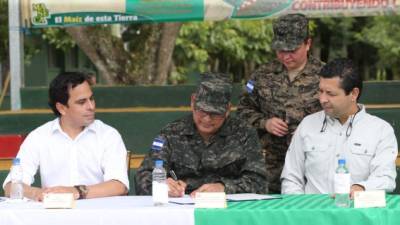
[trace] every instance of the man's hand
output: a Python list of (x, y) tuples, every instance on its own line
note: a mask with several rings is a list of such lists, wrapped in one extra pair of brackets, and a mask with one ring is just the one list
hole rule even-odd
[[(359, 191), (365, 191), (365, 188), (362, 186), (357, 184), (353, 184), (350, 189), (350, 193), (349, 194), (351, 199), (355, 198), (354, 197), (354, 192)], [(336, 194), (332, 194), (331, 197), (331, 198), (335, 198), (336, 196)]]
[(77, 199), (79, 198), (79, 194), (78, 190), (74, 187), (60, 186), (56, 186), (54, 187), (46, 188), (43, 190), (43, 194), (48, 193), (73, 193), (75, 199)]
[(224, 192), (225, 188), (225, 186), (221, 183), (211, 183), (209, 184), (204, 184), (190, 194), (192, 198), (194, 198), (196, 193), (199, 192)]
[(43, 197), (44, 189), (39, 188), (35, 187), (32, 187), (30, 192), (32, 193), (30, 194), (29, 198), (35, 201), (43, 201)]
[(187, 184), (181, 180), (176, 181), (171, 178), (169, 178), (167, 179), (168, 191), (168, 195), (171, 197), (182, 197), (185, 193), (185, 191)]
[(286, 122), (279, 118), (275, 117), (268, 119), (265, 124), (265, 129), (270, 133), (276, 136), (282, 137), (288, 134), (288, 126)]
[(353, 184), (351, 187), (350, 192), (350, 198), (353, 199), (354, 197), (354, 192), (359, 191), (365, 191), (365, 188), (362, 186), (357, 184)]

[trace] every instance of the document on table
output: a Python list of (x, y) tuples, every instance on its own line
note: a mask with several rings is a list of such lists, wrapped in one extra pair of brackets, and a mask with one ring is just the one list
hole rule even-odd
[(242, 201), (249, 201), (264, 200), (277, 199), (281, 199), (281, 197), (279, 196), (266, 195), (250, 193), (243, 193), (239, 194), (228, 194), (227, 196), (227, 200), (231, 202)]
[(174, 198), (170, 197), (169, 199), (169, 203), (171, 203), (183, 205), (194, 205), (194, 203), (195, 203), (193, 198), (188, 195), (184, 195), (183, 197), (172, 197)]
[[(228, 194), (226, 195), (227, 199), (228, 202), (247, 201), (267, 200), (276, 199), (281, 199), (282, 197), (277, 195), (277, 196), (248, 193), (242, 193), (240, 194)], [(183, 197), (173, 198), (169, 198), (169, 203), (171, 203), (183, 205), (191, 205), (195, 204), (194, 199), (192, 198), (188, 195), (184, 195)]]

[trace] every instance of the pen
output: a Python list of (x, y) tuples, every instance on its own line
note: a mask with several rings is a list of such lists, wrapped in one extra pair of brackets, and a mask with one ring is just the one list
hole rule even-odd
[(172, 170), (169, 171), (169, 172), (171, 176), (173, 179), (173, 180), (178, 181), (178, 179), (174, 171)]

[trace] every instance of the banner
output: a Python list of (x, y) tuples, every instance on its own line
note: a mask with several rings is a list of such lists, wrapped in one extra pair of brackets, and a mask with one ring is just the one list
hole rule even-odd
[(24, 26), (40, 27), (85, 25), (142, 22), (157, 22), (218, 20), (235, 19), (257, 19), (270, 18), (289, 13), (302, 13), (310, 17), (322, 17), (327, 16), (334, 17), (384, 15), (399, 14), (400, 10), (400, 0), (70, 0), (66, 1), (54, 0), (23, 0), (21, 5), (23, 13)]

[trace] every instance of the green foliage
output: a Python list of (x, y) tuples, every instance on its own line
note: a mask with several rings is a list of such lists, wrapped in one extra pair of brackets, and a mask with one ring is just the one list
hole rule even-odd
[(317, 21), (316, 34), (322, 35), (323, 42), (322, 42), (320, 47), (322, 48), (324, 56), (321, 58), (327, 58), (332, 59), (340, 57), (347, 57), (347, 46), (352, 44), (354, 41), (354, 35), (357, 31), (353, 28), (356, 21), (355, 18), (349, 17), (345, 18), (322, 18)]
[(0, 62), (4, 61), (8, 56), (8, 35), (9, 37), (8, 30), (8, 6), (7, 1), (4, 1), (0, 0)]
[(232, 74), (236, 80), (240, 80), (246, 72), (245, 66), (251, 64), (258, 65), (265, 62), (273, 57), (270, 47), (272, 36), (272, 27), (270, 21), (264, 20), (249, 20), (245, 21), (233, 20), (228, 21), (214, 22), (197, 22), (187, 23), (182, 26), (179, 37), (177, 39), (174, 54), (174, 61), (177, 68), (177, 73), (183, 76), (195, 72), (203, 72), (207, 70), (224, 72)]
[[(383, 16), (379, 17), (375, 17), (371, 18), (369, 22), (360, 33), (359, 32), (356, 36), (359, 40), (371, 45), (376, 48), (379, 56), (377, 64), (381, 71), (378, 71), (378, 75), (386, 72), (382, 71), (389, 67), (390, 68), (398, 73), (400, 70), (400, 16), (388, 16), (384, 17)], [(399, 74), (396, 75), (400, 78)]]
[[(9, 24), (8, 17), (8, 1), (6, 1), (0, 0), (0, 64), (9, 60), (9, 31), (8, 22)], [(37, 46), (35, 43), (29, 42), (24, 42), (24, 62), (25, 64), (29, 64), (31, 62), (31, 58), (40, 51)]]
[(48, 41), (49, 44), (53, 45), (56, 49), (60, 49), (64, 51), (65, 52), (75, 46), (75, 42), (74, 41), (69, 34), (67, 34), (66, 30), (62, 28), (49, 28), (45, 29), (42, 29), (42, 37), (43, 39)]

